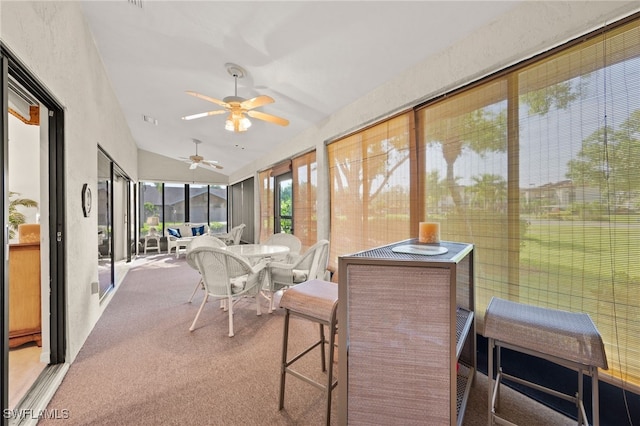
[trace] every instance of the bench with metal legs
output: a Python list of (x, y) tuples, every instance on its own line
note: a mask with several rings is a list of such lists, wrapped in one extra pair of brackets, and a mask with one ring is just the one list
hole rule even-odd
[[(498, 415), (500, 386), (503, 380), (508, 380), (575, 403), (578, 410), (578, 425), (588, 425), (588, 420), (583, 401), (583, 377), (585, 373), (592, 377), (592, 413), (593, 425), (599, 426), (598, 368), (607, 369), (607, 362), (602, 339), (591, 319), (587, 314), (537, 307), (508, 301), (494, 297), (489, 304), (485, 316), (485, 337), (489, 339), (488, 354), (488, 379), (489, 387), (488, 410), (488, 425), (498, 424), (515, 425)], [(506, 348), (538, 357), (577, 371), (578, 375), (577, 391), (575, 395), (569, 395), (504, 372), (502, 367), (501, 348)], [(494, 378), (494, 348), (496, 353), (496, 362), (497, 374)]]

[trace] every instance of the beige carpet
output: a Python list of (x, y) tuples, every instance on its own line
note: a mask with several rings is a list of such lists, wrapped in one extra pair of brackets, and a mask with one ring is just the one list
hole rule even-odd
[[(66, 425), (319, 425), (325, 423), (321, 391), (294, 378), (288, 378), (284, 410), (278, 411), (279, 365), (283, 318), (283, 312), (266, 313), (267, 303), (263, 301), (263, 316), (256, 316), (253, 301), (241, 302), (237, 307), (235, 317), (235, 338), (227, 337), (227, 314), (220, 309), (217, 302), (208, 303), (194, 332), (187, 331), (203, 297), (199, 293), (192, 304), (186, 303), (200, 275), (187, 265), (185, 259), (164, 255), (151, 255), (137, 262), (125, 279), (85, 344), (47, 408), (67, 411), (70, 418), (63, 420), (41, 420), (39, 424), (62, 423)], [(509, 390), (503, 392), (502, 408), (506, 416), (522, 425), (568, 425), (574, 422)], [(487, 425), (486, 376), (478, 374), (464, 419), (464, 426)], [(317, 327), (302, 320), (293, 320), (291, 327), (293, 352), (317, 336)], [(319, 372), (319, 357), (315, 353), (300, 365), (306, 372)], [(332, 424), (337, 424), (336, 391), (333, 400)]]

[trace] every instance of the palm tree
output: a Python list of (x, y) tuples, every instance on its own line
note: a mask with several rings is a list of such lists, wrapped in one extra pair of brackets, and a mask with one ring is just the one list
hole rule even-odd
[[(21, 206), (29, 208), (32, 207), (38, 208), (38, 204), (36, 201), (26, 198), (20, 198), (19, 193), (10, 191), (9, 196), (10, 203), (9, 204), (9, 222), (10, 232), (9, 237), (14, 238), (19, 225), (25, 223), (26, 219), (25, 215), (19, 211), (16, 207)], [(11, 197), (19, 197), (13, 199)]]
[(507, 183), (503, 176), (493, 174), (483, 174), (478, 177), (476, 176), (472, 177), (474, 185), (468, 189), (475, 194), (474, 199), (476, 205), (481, 204), (481, 208), (486, 211), (500, 211), (503, 203), (506, 198), (507, 190)]

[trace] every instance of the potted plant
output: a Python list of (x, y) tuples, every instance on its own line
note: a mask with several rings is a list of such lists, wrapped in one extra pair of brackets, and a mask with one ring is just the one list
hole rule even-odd
[(158, 226), (159, 224), (158, 210), (157, 206), (150, 202), (144, 202), (144, 209), (146, 213), (147, 218), (146, 219), (146, 223), (149, 225), (154, 226)]
[(19, 211), (17, 207), (20, 206), (27, 208), (31, 208), (32, 207), (37, 208), (39, 204), (35, 201), (27, 198), (21, 198), (19, 193), (10, 191), (9, 196), (9, 235), (10, 239), (15, 238), (15, 234), (18, 229), (18, 225), (25, 223), (26, 219), (25, 215)]

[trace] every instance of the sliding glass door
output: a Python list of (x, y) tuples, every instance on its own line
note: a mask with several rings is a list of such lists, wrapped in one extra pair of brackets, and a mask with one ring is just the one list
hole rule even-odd
[[(0, 233), (0, 241), (5, 249), (4, 262), (0, 262), (0, 274), (3, 278), (0, 296), (0, 331), (2, 342), (0, 380), (0, 395), (3, 413), (10, 408), (14, 408), (23, 395), (14, 391), (21, 389), (29, 392), (42, 376), (38, 373), (56, 364), (64, 363), (66, 350), (64, 240), (65, 195), (64, 142), (64, 112), (51, 94), (41, 86), (19, 61), (10, 54), (0, 42), (0, 128), (2, 132), (2, 143), (0, 151), (0, 162), (3, 166), (3, 173), (0, 179), (2, 194), (0, 201), (2, 220), (7, 230), (11, 228), (13, 232)], [(28, 351), (35, 356), (24, 357), (26, 362), (14, 362), (19, 352)], [(3, 415), (3, 424), (7, 423), (8, 417)]]
[(98, 225), (98, 266), (99, 294), (101, 298), (113, 286), (112, 261), (112, 233), (111, 202), (110, 202), (112, 190), (111, 181), (111, 163), (109, 159), (102, 151), (98, 151), (97, 215)]
[(132, 181), (109, 157), (101, 148), (98, 152), (98, 192), (97, 197), (98, 231), (98, 260), (99, 282), (99, 293), (100, 299), (121, 280), (124, 274), (119, 272), (123, 265), (131, 261), (132, 253), (136, 253), (135, 238), (135, 215), (132, 210), (135, 203), (132, 199), (134, 194)]
[(228, 194), (229, 199), (228, 208), (230, 212), (230, 222), (228, 225), (228, 229), (242, 224), (246, 225), (242, 234), (241, 241), (245, 243), (254, 243), (254, 203), (254, 179), (250, 178), (230, 186)]

